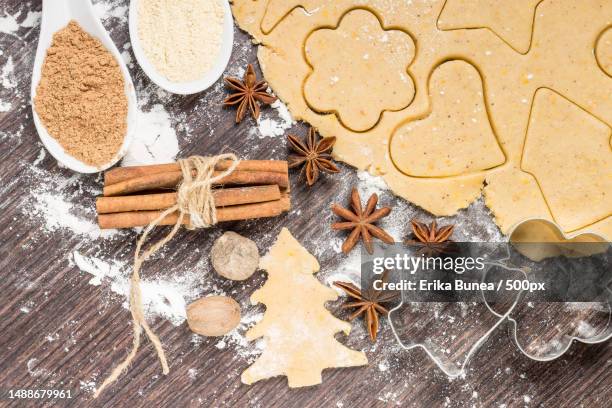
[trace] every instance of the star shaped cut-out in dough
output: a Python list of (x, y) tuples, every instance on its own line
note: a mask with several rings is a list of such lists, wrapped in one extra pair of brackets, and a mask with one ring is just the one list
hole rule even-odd
[(438, 27), (443, 30), (466, 29), (476, 29), (485, 28), (489, 29), (518, 52), (524, 54), (528, 52), (531, 44), (535, 9), (542, 0), (447, 0), (440, 15), (438, 22)]

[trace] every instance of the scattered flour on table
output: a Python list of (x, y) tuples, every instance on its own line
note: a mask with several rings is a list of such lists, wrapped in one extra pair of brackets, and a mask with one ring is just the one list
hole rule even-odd
[(28, 11), (28, 12), (25, 19), (20, 23), (20, 26), (26, 28), (30, 28), (38, 26), (40, 24), (42, 12), (36, 11)]
[(92, 239), (103, 237), (111, 237), (117, 232), (113, 230), (101, 230), (92, 218), (91, 220), (74, 214), (73, 212), (76, 208), (85, 212), (85, 208), (68, 200), (64, 197), (53, 192), (45, 191), (40, 191), (35, 197), (36, 202), (33, 207), (33, 214), (40, 216), (44, 219), (46, 232), (52, 232), (61, 229), (65, 229), (69, 230), (76, 235), (85, 235)]
[(0, 72), (0, 83), (2, 87), (6, 89), (10, 89), (15, 88), (18, 84), (14, 72), (15, 68), (12, 56), (9, 56), (6, 62), (3, 66)]
[(345, 292), (332, 284), (337, 281), (354, 283), (357, 287), (361, 286), (360, 282), (361, 278), (361, 255), (359, 250), (353, 250), (347, 255), (339, 255), (343, 257), (343, 261), (330, 273), (326, 273), (326, 271), (321, 271), (320, 276), (326, 284), (336, 291), (339, 296), (346, 296)]
[[(233, 348), (237, 356), (249, 362), (254, 361), (262, 352), (265, 347), (265, 341), (261, 338), (254, 341), (250, 341), (246, 339), (245, 334), (248, 330), (263, 318), (263, 313), (259, 312), (250, 312), (241, 317), (240, 325), (226, 335), (214, 345), (219, 349), (222, 349), (228, 346)], [(241, 305), (241, 309), (247, 309), (245, 306)]]
[(80, 386), (80, 390), (81, 390), (88, 393), (94, 393), (96, 390), (96, 383), (93, 381), (79, 381)]
[(28, 372), (32, 377), (38, 377), (44, 375), (48, 375), (49, 371), (43, 368), (38, 368), (39, 360), (36, 358), (32, 358), (28, 360), (26, 364)]
[(367, 200), (372, 194), (376, 193), (379, 197), (383, 194), (389, 189), (386, 183), (383, 178), (379, 176), (375, 176), (371, 175), (368, 171), (358, 171), (357, 175), (359, 182), (357, 187), (363, 201)]
[(92, 257), (90, 258), (86, 257), (75, 251), (73, 254), (73, 260), (77, 267), (82, 271), (92, 275), (92, 277), (89, 281), (89, 284), (97, 286), (101, 285), (103, 279), (108, 278), (112, 280), (123, 278), (123, 273), (124, 265), (114, 262), (106, 262), (100, 259)]
[(188, 376), (192, 381), (196, 379), (198, 375), (198, 370), (194, 368), (190, 368), (188, 371)]
[(7, 60), (0, 70), (0, 87), (5, 90), (9, 90), (9, 100), (0, 100), (0, 113), (10, 111), (13, 107), (13, 101), (18, 100), (18, 96), (14, 95), (14, 89), (17, 85), (17, 81), (14, 72), (15, 68), (12, 57), (10, 55)]
[[(0, 113), (7, 112), (19, 106), (24, 107), (23, 102), (23, 95), (20, 91), (15, 89), (18, 84), (15, 74), (15, 65), (12, 56), (9, 56), (0, 70), (0, 91), (5, 90), (9, 91), (8, 95), (1, 93), (2, 99), (0, 102)], [(17, 36), (20, 29), (30, 29), (39, 25), (41, 18), (41, 12), (28, 10), (27, 13), (23, 9), (12, 15), (8, 14), (0, 15), (0, 33)], [(5, 50), (0, 49), (0, 56), (4, 55)], [(29, 8), (31, 4), (24, 4)]]
[(277, 137), (285, 135), (286, 131), (296, 123), (293, 119), (286, 105), (278, 98), (274, 103), (269, 106), (274, 110), (263, 108), (257, 122), (257, 127), (254, 127), (249, 130), (249, 135), (256, 135), (260, 138), (271, 137)]
[(162, 104), (156, 104), (147, 112), (139, 108), (137, 119), (137, 125), (133, 140), (128, 150), (121, 163), (122, 166), (146, 165), (168, 163), (174, 161), (179, 151), (179, 146), (176, 132), (172, 125), (170, 114), (164, 108)]
[(94, 12), (98, 18), (102, 20), (106, 20), (112, 18), (116, 18), (123, 22), (127, 21), (127, 15), (128, 7), (124, 5), (123, 6), (119, 0), (99, 0), (101, 1), (96, 1), (93, 7), (94, 8)]
[(121, 233), (116, 230), (101, 230), (95, 220), (95, 210), (83, 204), (79, 198), (85, 194), (94, 196), (99, 194), (98, 190), (92, 187), (88, 187), (83, 184), (84, 178), (77, 174), (67, 176), (36, 167), (42, 161), (46, 155), (43, 150), (32, 164), (28, 166), (24, 177), (32, 178), (24, 180), (31, 184), (30, 192), (22, 209), (30, 221), (33, 216), (35, 220), (42, 219), (42, 232), (47, 234), (63, 230), (69, 231), (74, 235), (87, 237), (92, 240), (100, 238), (110, 238)]
[(44, 147), (43, 146), (40, 150), (38, 155), (34, 162), (33, 161), (32, 166), (37, 166), (45, 159), (46, 155), (46, 151)]
[(382, 361), (378, 363), (378, 367), (379, 371), (384, 372), (389, 370), (389, 363), (385, 360)]
[(14, 34), (19, 29), (19, 25), (17, 22), (17, 18), (20, 13), (15, 14), (17, 15), (13, 15), (7, 14), (0, 17), (0, 32), (6, 34)]
[(577, 325), (576, 330), (576, 335), (581, 338), (586, 339), (594, 337), (598, 334), (598, 330), (590, 324), (584, 320), (580, 320)]
[(130, 44), (125, 43), (127, 44), (124, 44), (124, 49), (121, 53), (121, 56), (125, 63), (129, 68), (133, 68), (133, 62), (131, 54), (129, 51), (129, 48), (125, 49), (126, 46)]
[(18, 23), (18, 19), (20, 19), (24, 12), (20, 11), (12, 15), (6, 14), (0, 17), (0, 33), (9, 34), (13, 35), (21, 28), (31, 28), (40, 24), (41, 12), (29, 10), (20, 23)]
[[(187, 303), (199, 297), (202, 292), (201, 284), (203, 275), (201, 271), (187, 271), (179, 276), (164, 278), (147, 278), (141, 280), (142, 301), (146, 319), (153, 319), (159, 317), (167, 320), (176, 326), (180, 325), (186, 320), (186, 307)], [(131, 264), (123, 264), (116, 262), (107, 261), (94, 257), (87, 257), (76, 251), (72, 255), (73, 263), (83, 272), (92, 276), (88, 283), (98, 286), (105, 282), (110, 283), (110, 290), (114, 293), (124, 297), (123, 307), (129, 310), (129, 299)]]

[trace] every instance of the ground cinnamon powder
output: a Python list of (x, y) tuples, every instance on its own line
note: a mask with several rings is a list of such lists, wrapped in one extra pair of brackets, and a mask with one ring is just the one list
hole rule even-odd
[(37, 114), (50, 135), (58, 141), (68, 154), (85, 163), (94, 166), (100, 166), (111, 161), (122, 145), (127, 129), (127, 119), (128, 105), (122, 73), (112, 54), (97, 40), (83, 30), (75, 21), (71, 21), (66, 27), (54, 34), (51, 46), (47, 52), (42, 69), (41, 79), (37, 88), (34, 103)]

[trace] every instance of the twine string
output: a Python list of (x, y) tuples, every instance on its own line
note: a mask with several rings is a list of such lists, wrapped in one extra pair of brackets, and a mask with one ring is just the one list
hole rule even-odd
[[(153, 345), (161, 364), (163, 373), (168, 375), (169, 371), (166, 357), (160, 340), (147, 323), (144, 316), (140, 283), (140, 270), (143, 263), (159, 250), (175, 236), (180, 228), (186, 215), (190, 217), (187, 229), (209, 228), (217, 223), (217, 218), (212, 189), (212, 185), (232, 173), (236, 169), (238, 162), (236, 155), (229, 153), (211, 157), (193, 156), (179, 161), (183, 177), (183, 181), (178, 188), (177, 195), (177, 203), (164, 211), (144, 229), (142, 236), (138, 239), (134, 259), (133, 272), (130, 281), (130, 309), (132, 317), (133, 335), (132, 349), (122, 362), (118, 364), (95, 392), (94, 397), (96, 399), (106, 387), (118, 379), (121, 374), (127, 369), (135, 357), (140, 345), (143, 330)], [(152, 230), (169, 215), (178, 211), (177, 220), (170, 232), (163, 238), (141, 253), (143, 246)], [(231, 165), (225, 170), (214, 176), (215, 166), (223, 161), (231, 161)]]

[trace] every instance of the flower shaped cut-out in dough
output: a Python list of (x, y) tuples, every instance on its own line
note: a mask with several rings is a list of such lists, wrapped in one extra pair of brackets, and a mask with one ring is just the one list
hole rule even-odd
[(355, 9), (344, 15), (336, 29), (324, 28), (316, 30), (307, 38), (305, 45), (306, 57), (313, 70), (304, 85), (304, 97), (314, 111), (328, 113), (335, 113), (346, 128), (356, 131), (365, 131), (374, 127), (385, 110), (396, 111), (408, 107), (414, 98), (415, 92), (414, 82), (407, 70), (415, 55), (415, 43), (408, 33), (398, 30), (386, 30), (376, 16), (367, 10)]

